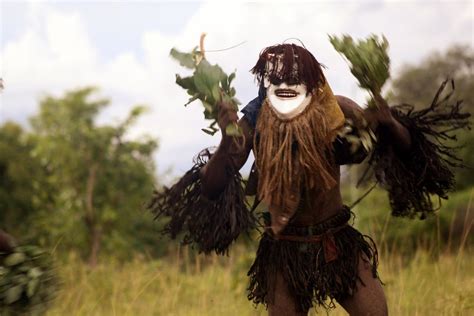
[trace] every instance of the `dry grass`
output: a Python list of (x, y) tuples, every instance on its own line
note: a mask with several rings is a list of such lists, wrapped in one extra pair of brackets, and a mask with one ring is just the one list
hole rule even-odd
[[(186, 248), (175, 250), (175, 254), (161, 260), (153, 260), (138, 256), (125, 264), (110, 258), (102, 262), (96, 269), (92, 270), (72, 253), (59, 268), (63, 283), (61, 292), (48, 314), (49, 316), (98, 315), (184, 315), (188, 316), (197, 315), (267, 315), (263, 306), (256, 308), (246, 299), (247, 278), (246, 273), (254, 258), (255, 250), (248, 246), (239, 245), (234, 247), (229, 257), (205, 256), (195, 256)], [(469, 216), (474, 189), (467, 193), (469, 197), (464, 219), (461, 242), (458, 246), (458, 250), (454, 251), (451, 242), (452, 231), (449, 232), (449, 239), (443, 250), (441, 246), (439, 233), (430, 240), (428, 247), (420, 248), (409, 258), (402, 255), (400, 250), (405, 246), (403, 238), (395, 243), (399, 248), (390, 247), (385, 238), (388, 219), (378, 223), (373, 222), (368, 228), (370, 235), (375, 236), (381, 252), (379, 274), (384, 282), (390, 315), (467, 315), (474, 315), (474, 253), (471, 242), (467, 242), (473, 226), (473, 219)], [(339, 307), (329, 313), (331, 315), (348, 315)], [(316, 315), (318, 311), (312, 310), (310, 315)], [(435, 259), (432, 254), (438, 254)]]
[[(62, 291), (47, 315), (208, 315), (266, 315), (264, 308), (260, 307), (256, 309), (247, 301), (245, 292), (247, 283), (246, 273), (252, 257), (241, 248), (235, 250), (229, 258), (191, 258), (186, 250), (182, 250), (171, 259), (153, 261), (137, 258), (129, 263), (119, 263), (112, 260), (103, 263), (93, 270), (81, 263), (72, 255), (60, 269), (63, 281)], [(396, 254), (386, 255), (381, 259), (380, 273), (384, 282), (391, 315), (474, 315), (474, 253), (466, 251), (462, 254), (443, 254), (436, 261), (420, 251), (408, 262)], [(332, 315), (347, 315), (340, 307), (330, 313)]]

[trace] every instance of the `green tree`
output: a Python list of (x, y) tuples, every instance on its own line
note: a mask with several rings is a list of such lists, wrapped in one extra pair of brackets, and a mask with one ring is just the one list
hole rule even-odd
[(435, 52), (430, 54), (418, 64), (412, 65), (405, 65), (397, 76), (392, 80), (392, 99), (396, 104), (401, 102), (414, 105), (419, 107), (429, 105), (431, 102), (439, 86), (447, 77), (455, 79), (456, 86), (455, 99), (462, 99), (467, 109), (472, 112), (474, 109), (474, 52), (471, 46), (465, 45), (456, 45), (449, 48), (444, 52)]
[(47, 173), (40, 160), (33, 152), (36, 145), (35, 139), (25, 132), (21, 126), (12, 122), (6, 122), (0, 128), (0, 226), (13, 235), (20, 236), (27, 239), (33, 237), (31, 228), (33, 224), (32, 221), (36, 211), (40, 205), (45, 208), (51, 205), (53, 197), (50, 193), (47, 182)]
[(50, 243), (59, 242), (67, 246), (77, 246), (85, 245), (86, 253), (90, 265), (95, 266), (105, 240), (110, 251), (122, 246), (131, 246), (126, 240), (128, 233), (131, 237), (133, 225), (143, 225), (145, 213), (141, 212), (142, 206), (150, 194), (154, 183), (154, 165), (152, 156), (158, 144), (150, 138), (139, 140), (129, 140), (126, 136), (129, 129), (145, 109), (141, 106), (135, 107), (124, 121), (117, 125), (97, 125), (96, 119), (101, 110), (110, 103), (107, 99), (92, 99), (96, 88), (85, 88), (67, 92), (63, 97), (57, 98), (48, 95), (40, 101), (40, 113), (31, 119), (32, 127), (37, 139), (36, 152), (43, 164), (50, 173), (49, 182), (57, 191), (54, 212), (42, 212), (38, 219), (38, 223)]

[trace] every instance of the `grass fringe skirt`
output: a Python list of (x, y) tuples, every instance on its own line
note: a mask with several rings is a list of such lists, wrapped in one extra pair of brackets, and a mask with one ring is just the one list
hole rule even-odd
[(376, 246), (371, 238), (362, 234), (347, 223), (351, 216), (351, 211), (347, 207), (341, 213), (316, 226), (303, 228), (287, 227), (282, 234), (292, 236), (307, 236), (310, 231), (313, 237), (323, 236), (335, 228), (339, 228), (331, 237), (337, 250), (337, 258), (326, 258), (325, 242), (307, 242), (288, 240), (277, 240), (268, 233), (264, 233), (261, 239), (255, 260), (248, 273), (250, 281), (248, 298), (256, 304), (262, 303), (266, 305), (273, 303), (277, 275), (281, 275), (301, 312), (306, 312), (315, 305), (329, 309), (335, 307), (334, 300), (340, 300), (352, 295), (356, 290), (358, 281), (362, 282), (358, 275), (359, 260), (369, 260), (371, 264), (374, 278), (378, 278), (377, 273), (378, 258)]

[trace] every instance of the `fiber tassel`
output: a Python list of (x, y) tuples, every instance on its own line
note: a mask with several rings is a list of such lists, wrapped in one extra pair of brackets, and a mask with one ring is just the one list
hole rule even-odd
[(232, 175), (231, 180), (218, 198), (211, 201), (201, 194), (201, 184), (199, 171), (211, 157), (209, 150), (205, 149), (194, 158), (194, 166), (174, 185), (170, 188), (166, 187), (160, 191), (155, 191), (153, 196), (147, 207), (155, 216), (155, 220), (166, 219), (166, 223), (162, 233), (174, 239), (180, 237), (182, 242), (197, 247), (198, 251), (207, 254), (214, 252), (221, 255), (226, 254), (230, 246), (242, 232), (247, 232), (256, 226), (256, 220), (254, 216), (249, 210), (245, 197), (243, 185), (244, 181), (239, 173), (228, 170)]
[(440, 100), (440, 96), (449, 81), (445, 80), (438, 90), (434, 99), (429, 107), (416, 111), (412, 105), (400, 105), (392, 108), (393, 115), (409, 130), (412, 144), (409, 152), (402, 154), (397, 153), (392, 146), (383, 140), (377, 144), (369, 162), (373, 167), (377, 180), (387, 188), (393, 216), (413, 217), (418, 216), (422, 219), (436, 210), (430, 196), (437, 196), (439, 201), (447, 198), (447, 193), (454, 189), (455, 181), (452, 167), (462, 167), (463, 163), (455, 154), (456, 147), (445, 143), (448, 141), (455, 141), (456, 137), (452, 132), (464, 128), (469, 128), (469, 121), (470, 113), (461, 113), (461, 105), (462, 101), (458, 101), (453, 104), (448, 103), (454, 91), (454, 82), (451, 81), (452, 90)]
[[(293, 297), (300, 312), (306, 312), (315, 305), (330, 309), (335, 307), (334, 300), (340, 300), (352, 295), (356, 290), (358, 282), (362, 282), (358, 275), (359, 260), (367, 260), (371, 265), (373, 277), (377, 277), (378, 254), (374, 242), (370, 237), (363, 235), (351, 226), (347, 225), (332, 236), (337, 250), (337, 258), (325, 258), (324, 242), (302, 242), (286, 240), (276, 240), (267, 234), (263, 235), (259, 245), (256, 258), (248, 273), (250, 281), (248, 298), (256, 304), (262, 303), (266, 305), (274, 303), (274, 292), (277, 275), (282, 277), (289, 288), (289, 292)], [(320, 233), (325, 233), (323, 228)]]

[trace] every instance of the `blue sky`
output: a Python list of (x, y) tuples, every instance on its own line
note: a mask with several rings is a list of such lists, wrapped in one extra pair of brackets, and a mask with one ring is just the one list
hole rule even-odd
[(456, 43), (473, 46), (473, 1), (303, 1), (283, 1), (261, 1), (249, 3), (234, 1), (206, 2), (120, 1), (64, 1), (34, 2), (0, 1), (0, 76), (5, 80), (5, 89), (0, 98), (0, 121), (13, 120), (27, 125), (28, 118), (37, 111), (38, 100), (45, 94), (60, 95), (66, 90), (88, 85), (95, 85), (101, 88), (101, 96), (110, 97), (113, 103), (100, 117), (100, 122), (113, 122), (125, 116), (133, 104), (148, 104), (151, 110), (138, 123), (129, 137), (148, 134), (159, 139), (160, 148), (156, 156), (159, 172), (172, 168), (169, 179), (182, 173), (190, 166), (192, 156), (204, 147), (218, 144), (219, 136), (210, 137), (199, 130), (207, 124), (203, 119), (201, 107), (197, 104), (186, 108), (182, 106), (187, 98), (185, 92), (174, 84), (174, 74), (183, 71), (168, 56), (171, 46), (190, 51), (198, 42), (201, 32), (207, 32), (206, 49), (225, 48), (246, 40), (244, 45), (228, 51), (208, 54), (208, 60), (218, 63), (228, 72), (237, 70), (236, 86), (238, 98), (245, 104), (256, 95), (256, 87), (252, 77), (248, 72), (255, 62), (261, 49), (291, 37), (298, 37), (318, 59), (327, 66), (326, 75), (335, 93), (346, 95), (363, 104), (365, 95), (358, 87), (346, 64), (330, 45), (327, 39), (328, 34), (349, 34), (356, 38), (365, 37), (371, 33), (383, 34), (389, 39), (393, 75), (405, 64), (418, 62), (434, 50), (441, 51)]

